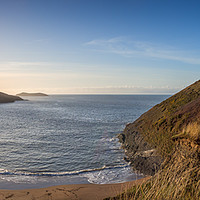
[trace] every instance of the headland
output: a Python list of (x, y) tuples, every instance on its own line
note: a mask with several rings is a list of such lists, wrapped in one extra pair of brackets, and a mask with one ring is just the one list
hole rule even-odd
[(17, 101), (22, 101), (23, 99), (17, 96), (10, 95), (0, 92), (0, 103), (9, 103)]

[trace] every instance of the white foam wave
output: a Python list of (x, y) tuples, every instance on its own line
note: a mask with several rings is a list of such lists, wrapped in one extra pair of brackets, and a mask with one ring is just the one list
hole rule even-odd
[(28, 176), (61, 176), (78, 175), (87, 173), (92, 172), (102, 171), (106, 169), (110, 169), (125, 168), (129, 166), (127, 165), (122, 165), (110, 166), (106, 166), (104, 165), (103, 167), (91, 169), (86, 169), (74, 171), (58, 172), (34, 172), (18, 171), (13, 171), (4, 169), (0, 169), (0, 175), (11, 175)]
[[(134, 176), (134, 180), (137, 179), (137, 175), (133, 173), (130, 167), (131, 166), (126, 166), (128, 167), (117, 168), (111, 169), (113, 170), (107, 169), (101, 171), (97, 171), (92, 173), (81, 174), (83, 175), (80, 176), (85, 177), (89, 180), (87, 181), (94, 184), (104, 184), (121, 182), (128, 181), (128, 179), (130, 176)], [(132, 178), (131, 179), (132, 181)]]

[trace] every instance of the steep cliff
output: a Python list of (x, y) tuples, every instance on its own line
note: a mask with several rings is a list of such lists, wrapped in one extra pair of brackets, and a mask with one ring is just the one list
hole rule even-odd
[(166, 157), (171, 154), (171, 153), (174, 148), (176, 140), (182, 137), (187, 137), (181, 131), (189, 124), (194, 122), (199, 123), (200, 121), (200, 81), (198, 81), (184, 89), (161, 103), (155, 106), (151, 109), (145, 113), (134, 122), (127, 125), (124, 131), (119, 136), (120, 141), (123, 147), (126, 151), (127, 158), (124, 158), (128, 161), (130, 161), (134, 169), (145, 174), (152, 175), (159, 170), (161, 164)]

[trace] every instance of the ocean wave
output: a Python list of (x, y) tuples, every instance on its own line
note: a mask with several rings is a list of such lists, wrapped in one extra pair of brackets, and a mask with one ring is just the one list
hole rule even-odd
[(118, 137), (116, 135), (113, 137), (104, 137), (100, 139), (100, 141), (109, 142), (118, 141)]
[(58, 172), (33, 172), (19, 171), (15, 171), (3, 169), (0, 169), (0, 175), (11, 175), (28, 176), (63, 176), (78, 175), (82, 174), (89, 173), (111, 169), (111, 170), (114, 169), (126, 168), (130, 166), (128, 165), (122, 165), (108, 166), (104, 165), (103, 167), (91, 169), (86, 169), (74, 171)]

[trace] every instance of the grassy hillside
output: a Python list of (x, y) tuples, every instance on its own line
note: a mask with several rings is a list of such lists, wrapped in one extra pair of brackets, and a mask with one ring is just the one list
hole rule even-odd
[[(112, 198), (108, 198), (106, 199), (119, 200), (149, 200), (153, 199), (158, 200), (169, 200), (178, 199), (193, 200), (200, 199), (200, 81), (198, 81), (159, 104), (155, 106), (144, 114), (134, 122), (128, 125), (124, 131), (120, 136), (120, 139), (123, 143), (123, 147), (126, 148), (130, 155), (134, 158), (131, 162), (137, 162), (137, 156), (140, 151), (145, 152), (149, 149), (153, 148), (157, 153), (164, 161), (159, 169), (151, 179), (142, 185), (133, 187), (132, 189)], [(153, 157), (155, 160), (158, 156), (150, 156), (149, 159)], [(149, 160), (145, 158), (142, 164)], [(138, 134), (140, 139), (138, 141)], [(141, 165), (136, 166), (140, 167)]]
[(171, 152), (174, 146), (174, 140), (178, 135), (182, 129), (192, 122), (196, 121), (200, 121), (200, 81), (198, 81), (176, 94), (168, 99), (157, 105), (147, 112), (142, 115), (139, 119), (134, 122), (134, 125), (137, 129), (144, 137), (150, 144), (154, 145), (157, 150), (163, 155), (165, 156)]

